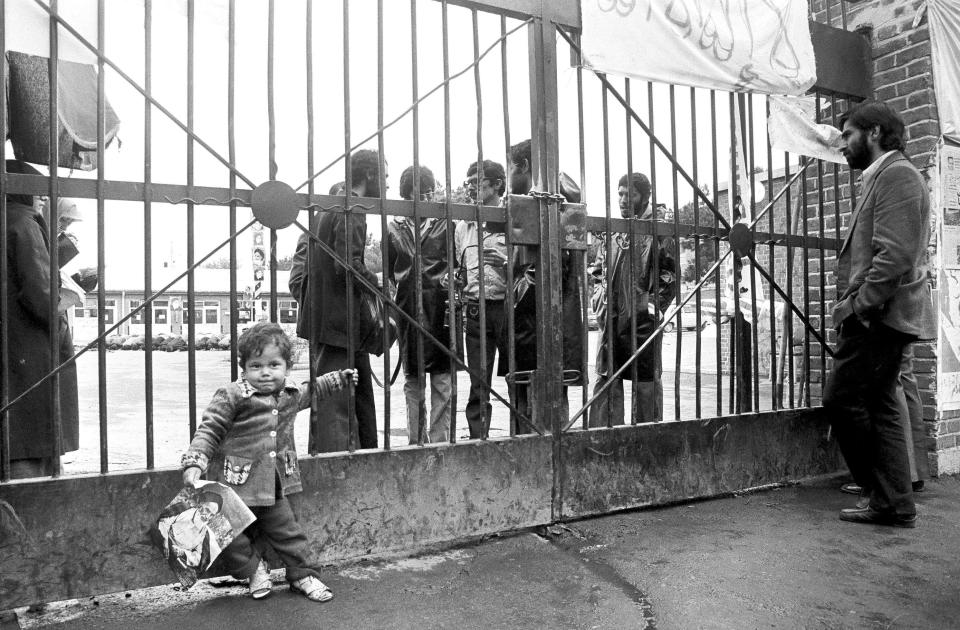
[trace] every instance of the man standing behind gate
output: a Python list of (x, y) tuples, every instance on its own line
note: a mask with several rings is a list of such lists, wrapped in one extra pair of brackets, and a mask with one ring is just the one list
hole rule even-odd
[[(371, 332), (360, 316), (362, 306), (360, 292), (368, 290), (357, 281), (353, 281), (353, 296), (347, 296), (347, 271), (321, 248), (313, 243), (306, 280), (300, 277), (298, 281), (307, 283), (306, 296), (310, 303), (300, 318), (309, 317), (314, 321), (298, 321), (298, 336), (309, 337), (315, 330), (316, 338), (310, 340), (317, 354), (317, 369), (320, 374), (354, 367), (358, 373), (355, 402), (359, 448), (377, 448), (377, 425), (369, 355), (359, 349), (360, 344)], [(316, 236), (343, 259), (347, 259), (347, 243), (349, 239), (351, 249), (349, 263), (357, 274), (379, 286), (376, 276), (365, 267), (364, 254), (367, 233), (365, 215), (360, 213), (322, 212), (317, 223)], [(349, 391), (344, 391), (319, 401), (317, 410), (318, 424), (310, 429), (309, 450), (327, 452), (346, 450), (349, 446), (350, 426), (348, 410)], [(380, 197), (379, 153), (371, 150), (361, 150), (352, 154), (350, 163), (352, 195), (359, 197)], [(353, 300), (353, 322), (347, 319), (347, 299)], [(348, 353), (348, 343), (352, 339), (354, 351), (352, 361)], [(302, 295), (302, 287), (297, 287), (295, 295)]]
[[(494, 371), (494, 358), (499, 353), (498, 374), (505, 375), (507, 367), (507, 332), (504, 308), (506, 251), (505, 236), (501, 227), (496, 231), (484, 230), (482, 252), (479, 243), (478, 224), (474, 221), (463, 221), (457, 227), (455, 233), (455, 246), (459, 273), (465, 273), (465, 283), (462, 290), (465, 302), (465, 343), (471, 383), (466, 413), (471, 439), (486, 439), (485, 431), (489, 426), (492, 409), (490, 402), (490, 384)], [(476, 161), (468, 167), (465, 187), (472, 200), (486, 206), (498, 206), (505, 188), (506, 180), (503, 165), (485, 159), (482, 164), (483, 172), (479, 174)], [(483, 283), (485, 314), (485, 330), (480, 329), (480, 293), (479, 270), (483, 267)], [(485, 380), (474, 377), (485, 361)], [(481, 337), (485, 338), (485, 355), (481, 359)]]
[[(676, 292), (676, 265), (669, 248), (650, 235), (639, 236), (635, 242), (628, 235), (612, 234), (612, 264), (608, 264), (606, 245), (601, 245), (596, 266), (603, 281), (597, 286), (594, 303), (599, 331), (596, 365), (597, 379), (594, 389), (595, 394), (606, 385), (612, 375), (631, 358), (633, 352), (646, 342), (659, 323), (658, 313), (668, 307)], [(634, 361), (637, 380), (633, 381), (632, 415), (639, 423), (662, 421), (661, 336), (657, 336)], [(622, 176), (618, 185), (619, 208), (623, 218), (654, 219), (649, 179), (640, 172)], [(634, 367), (628, 366), (624, 373), (611, 383), (606, 393), (595, 401), (589, 412), (589, 426), (594, 427), (624, 424), (624, 393), (623, 380), (633, 379)], [(611, 329), (607, 330), (607, 314), (609, 308)], [(607, 302), (607, 286), (609, 282), (609, 305)]]
[(833, 367), (826, 382), (823, 403), (852, 476), (869, 498), (869, 506), (841, 510), (840, 520), (914, 528), (916, 519), (908, 458), (895, 387), (905, 346), (916, 339), (932, 338), (935, 333), (930, 293), (924, 261), (929, 237), (929, 197), (923, 177), (904, 155), (904, 122), (887, 104), (867, 101), (841, 116), (842, 151), (851, 168), (863, 170), (861, 199), (850, 220), (850, 227), (838, 257), (838, 289), (842, 293), (832, 312), (838, 338)]
[[(396, 288), (396, 301), (403, 311), (418, 322), (445, 347), (449, 346), (450, 332), (447, 316), (447, 290), (443, 285), (448, 273), (447, 240), (447, 221), (441, 218), (420, 219), (419, 235), (412, 218), (398, 217), (388, 224), (386, 274)], [(422, 429), (427, 442), (438, 443), (448, 440), (451, 414), (451, 360), (443, 349), (424, 337), (420, 354), (418, 348), (419, 331), (403, 317), (398, 326), (400, 357), (403, 369), (409, 444), (417, 444)], [(412, 201), (417, 191), (421, 200), (431, 200), (435, 190), (435, 179), (431, 170), (423, 165), (415, 169), (412, 165), (404, 170), (400, 179), (400, 197)], [(428, 426), (424, 383), (420, 384), (419, 373), (421, 368), (430, 379), (431, 405)], [(422, 278), (417, 292), (417, 270)]]

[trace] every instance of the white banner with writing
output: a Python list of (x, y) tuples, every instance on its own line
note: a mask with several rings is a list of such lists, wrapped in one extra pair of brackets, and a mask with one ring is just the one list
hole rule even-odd
[(646, 80), (728, 91), (802, 95), (816, 81), (816, 67), (809, 29), (806, 0), (581, 0), (582, 20), (582, 48), (585, 65), (596, 71)]
[(942, 134), (960, 143), (960, 4), (955, 0), (928, 0), (929, 20), (933, 73)]

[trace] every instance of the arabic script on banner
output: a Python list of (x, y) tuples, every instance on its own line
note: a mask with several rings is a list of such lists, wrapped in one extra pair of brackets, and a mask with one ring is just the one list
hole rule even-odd
[(586, 0), (581, 0), (584, 64), (597, 71), (653, 81), (729, 91), (800, 95), (816, 82), (816, 69), (807, 16), (807, 0)]

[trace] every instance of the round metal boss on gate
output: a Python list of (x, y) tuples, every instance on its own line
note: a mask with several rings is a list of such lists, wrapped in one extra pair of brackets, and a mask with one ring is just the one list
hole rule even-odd
[(754, 244), (750, 227), (744, 223), (736, 223), (730, 228), (728, 239), (731, 246), (739, 257), (743, 257), (748, 255), (753, 250)]
[(274, 229), (282, 229), (287, 227), (295, 221), (300, 210), (296, 192), (286, 183), (273, 180), (259, 185), (253, 192), (251, 198), (251, 207), (255, 218), (266, 227)]

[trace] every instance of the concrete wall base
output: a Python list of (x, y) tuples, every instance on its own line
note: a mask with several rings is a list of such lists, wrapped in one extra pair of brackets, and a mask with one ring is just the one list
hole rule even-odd
[[(570, 518), (710, 496), (834, 472), (844, 468), (819, 409), (572, 432), (561, 437), (561, 484), (554, 498), (554, 438), (550, 435), (302, 458), (301, 466), (305, 489), (295, 505), (311, 543), (311, 557), (315, 563), (332, 563), (363, 557), (412, 552), (496, 532), (521, 529), (549, 523), (554, 513)], [(151, 546), (146, 535), (161, 508), (180, 490), (179, 470), (159, 470), (0, 483), (0, 610), (28, 604), (87, 596), (174, 582), (160, 551)], [(15, 511), (22, 528), (9, 516)]]
[(932, 471), (935, 476), (951, 475), (960, 473), (960, 447), (947, 449), (938, 451), (933, 454), (935, 458)]

